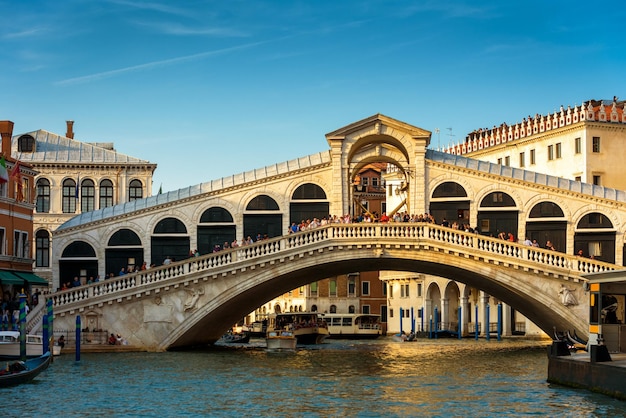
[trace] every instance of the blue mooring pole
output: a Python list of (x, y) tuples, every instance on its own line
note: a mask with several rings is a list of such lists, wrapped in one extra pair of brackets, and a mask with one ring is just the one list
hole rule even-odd
[(433, 329), (433, 317), (434, 316), (430, 315), (429, 330), (429, 339), (432, 339), (433, 337), (432, 333)]
[(478, 340), (478, 326), (479, 324), (478, 319), (479, 321), (478, 314), (479, 314), (478, 305), (476, 305), (475, 308), (475, 340)]
[(400, 334), (403, 334), (403, 308), (400, 308)]
[(462, 322), (461, 324), (462, 318), (462, 307), (459, 307), (458, 312), (458, 339), (461, 339), (462, 337)]
[(415, 322), (414, 313), (414, 309), (412, 306), (411, 308), (410, 314), (411, 318), (411, 332), (414, 333), (415, 333)]
[(80, 361), (80, 349), (81, 329), (81, 322), (80, 315), (77, 315), (76, 320), (76, 352), (75, 359), (77, 362)]
[(424, 307), (420, 308), (421, 316), (421, 327), (420, 331), (423, 332), (424, 332), (425, 328), (424, 327)]
[(435, 335), (435, 339), (439, 338), (438, 337), (439, 322), (438, 311), (437, 306), (435, 306), (434, 309), (434, 323), (435, 331), (434, 329)]
[(27, 358), (26, 343), (26, 296), (23, 291), (19, 296), (20, 303), (19, 314), (19, 319), (20, 341), (20, 360), (25, 362)]
[(488, 341), (490, 341), (490, 306), (488, 303), (485, 308), (486, 312), (484, 313), (486, 313), (485, 318), (486, 316), (486, 330), (485, 334), (487, 342)]
[(497, 311), (498, 315), (497, 332), (497, 340), (501, 342), (502, 330), (502, 315), (503, 317), (502, 304), (498, 302)]
[(44, 312), (44, 315), (42, 321), (42, 352), (43, 350), (42, 355), (49, 351), (51, 351), (49, 347), (49, 343), (48, 320), (48, 316), (47, 312)]

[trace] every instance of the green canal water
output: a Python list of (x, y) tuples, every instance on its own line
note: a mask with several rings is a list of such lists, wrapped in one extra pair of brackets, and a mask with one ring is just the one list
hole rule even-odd
[(30, 384), (0, 390), (5, 400), (1, 414), (5, 417), (98, 417), (102, 416), (157, 417), (249, 417), (264, 416), (287, 417), (491, 417), (499, 416), (603, 417), (626, 416), (626, 403), (599, 394), (547, 384), (547, 345), (528, 341), (420, 340), (410, 343), (398, 343), (385, 338), (374, 341), (331, 340), (319, 346), (299, 347), (295, 353), (265, 352), (263, 339), (244, 346), (216, 347), (194, 352), (82, 354), (79, 362), (69, 352), (57, 358), (50, 368)]

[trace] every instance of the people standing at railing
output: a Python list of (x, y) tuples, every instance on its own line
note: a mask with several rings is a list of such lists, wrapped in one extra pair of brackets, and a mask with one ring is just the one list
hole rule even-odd
[(551, 241), (549, 240), (548, 240), (545, 247), (546, 249), (556, 251), (556, 250)]

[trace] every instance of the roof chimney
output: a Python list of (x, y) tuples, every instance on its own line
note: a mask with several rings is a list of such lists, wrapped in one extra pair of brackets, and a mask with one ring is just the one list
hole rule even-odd
[(74, 137), (73, 127), (74, 121), (70, 120), (68, 120), (67, 122), (66, 120), (67, 127), (67, 131), (65, 136), (68, 138), (73, 139)]
[(6, 158), (11, 156), (11, 142), (14, 124), (12, 121), (4, 121), (0, 121), (0, 133), (2, 141), (2, 147), (1, 149)]

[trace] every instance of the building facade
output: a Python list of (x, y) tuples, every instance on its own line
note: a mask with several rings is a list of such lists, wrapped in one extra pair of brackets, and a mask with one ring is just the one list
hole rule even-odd
[[(34, 180), (35, 212), (30, 244), (35, 252), (34, 272), (52, 282), (51, 256), (53, 249), (53, 234), (57, 227), (76, 215), (100, 209), (110, 208), (116, 205), (148, 197), (152, 194), (152, 177), (157, 164), (116, 152), (113, 143), (90, 143), (74, 140), (73, 121), (68, 121), (66, 135), (62, 136), (43, 130), (39, 130), (13, 136), (10, 145), (10, 155), (22, 162), (27, 163), (38, 172)], [(82, 282), (88, 281), (87, 275), (78, 273)]]

